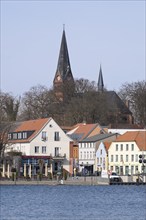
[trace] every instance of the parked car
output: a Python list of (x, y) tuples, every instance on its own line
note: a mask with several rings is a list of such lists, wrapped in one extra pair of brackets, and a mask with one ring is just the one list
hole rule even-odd
[(109, 179), (110, 177), (110, 182), (122, 182), (122, 180), (120, 176), (116, 174), (118, 173), (115, 172), (111, 172), (110, 176)]

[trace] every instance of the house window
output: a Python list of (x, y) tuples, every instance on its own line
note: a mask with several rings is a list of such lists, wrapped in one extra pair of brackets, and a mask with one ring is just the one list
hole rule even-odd
[(86, 159), (86, 152), (84, 152), (84, 159)]
[(134, 174), (134, 166), (131, 166), (131, 174)]
[(135, 174), (139, 173), (138, 172), (138, 166), (135, 166)]
[(18, 133), (18, 139), (21, 139), (22, 137), (22, 133)]
[(13, 139), (17, 139), (17, 133), (13, 133)]
[(112, 167), (111, 165), (110, 170), (113, 171), (113, 166)]
[(118, 162), (118, 155), (116, 155), (116, 162)]
[(120, 155), (120, 161), (123, 162), (123, 155)]
[(126, 155), (126, 162), (128, 162), (128, 155)]
[(59, 147), (55, 147), (55, 156), (59, 156)]
[(125, 175), (128, 175), (129, 173), (129, 166), (125, 166)]
[(119, 173), (119, 167), (117, 166), (115, 166), (115, 170), (118, 175)]
[(46, 139), (46, 132), (44, 130), (42, 133), (42, 140), (45, 141)]
[(90, 160), (92, 157), (92, 151), (90, 151)]
[(116, 144), (116, 151), (118, 151), (118, 144)]
[(138, 154), (136, 154), (135, 161), (138, 162)]
[(89, 152), (87, 152), (87, 159), (89, 159)]
[(102, 156), (102, 150), (101, 148), (100, 153)]
[(54, 135), (54, 139), (55, 141), (59, 141), (59, 132), (55, 132)]
[(129, 149), (129, 145), (127, 143), (126, 145), (126, 151), (130, 150)]
[(134, 151), (134, 144), (131, 144), (131, 151)]
[(111, 162), (113, 162), (113, 155), (111, 155)]
[(100, 157), (100, 164), (102, 164), (102, 157)]
[(80, 157), (82, 160), (82, 152), (80, 152)]
[(27, 139), (27, 132), (23, 132), (23, 133), (22, 136), (23, 134), (23, 139)]
[(35, 153), (39, 153), (39, 146), (35, 146)]
[(120, 175), (123, 175), (123, 166), (120, 166)]
[(42, 146), (42, 153), (45, 154), (46, 152), (46, 146)]
[(123, 151), (123, 144), (121, 144), (121, 151)]
[(9, 141), (12, 137), (12, 136), (9, 132), (8, 137)]
[(99, 158), (97, 156), (97, 166), (99, 163)]
[(134, 159), (134, 155), (131, 155), (131, 160), (133, 163)]

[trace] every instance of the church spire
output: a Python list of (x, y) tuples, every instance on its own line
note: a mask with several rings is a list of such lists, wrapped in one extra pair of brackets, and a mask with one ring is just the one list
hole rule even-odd
[(101, 91), (102, 92), (104, 88), (103, 78), (102, 73), (102, 69), (100, 64), (100, 68), (98, 82), (98, 91)]
[(54, 80), (54, 84), (59, 82), (59, 81), (63, 83), (64, 81), (69, 80), (73, 80), (74, 82), (73, 78), (69, 57), (67, 44), (65, 32), (65, 25), (63, 25), (63, 31), (61, 43), (59, 55), (58, 61), (57, 68)]

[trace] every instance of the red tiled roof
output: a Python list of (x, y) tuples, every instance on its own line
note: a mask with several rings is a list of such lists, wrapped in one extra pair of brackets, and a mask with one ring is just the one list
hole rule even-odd
[(107, 152), (112, 142), (104, 142), (104, 145), (106, 149)]
[(83, 134), (82, 139), (83, 139), (88, 136), (93, 129), (97, 127), (98, 124), (78, 124), (79, 127), (75, 130), (74, 134)]
[(44, 118), (42, 119), (30, 120), (21, 122), (13, 131), (13, 132), (34, 131), (32, 135), (27, 139), (12, 140), (9, 142), (16, 142), (14, 143), (23, 142), (28, 142), (33, 138), (34, 138), (36, 134), (40, 131), (51, 118)]
[(142, 150), (146, 151), (146, 131), (129, 131), (120, 136), (114, 141), (117, 142), (128, 142), (135, 141), (140, 150)]
[(15, 130), (15, 132), (24, 131), (28, 131), (35, 130), (37, 131), (41, 129), (46, 123), (49, 119), (50, 118), (42, 118), (44, 119), (39, 119), (33, 120), (23, 121), (20, 126), (18, 126)]

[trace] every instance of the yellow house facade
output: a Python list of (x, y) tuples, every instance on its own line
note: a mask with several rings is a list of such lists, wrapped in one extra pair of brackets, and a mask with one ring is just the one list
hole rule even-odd
[(146, 157), (146, 131), (136, 131), (132, 132), (127, 132), (124, 134), (120, 136), (114, 141), (111, 144), (108, 151), (108, 162), (109, 170), (117, 172), (117, 174), (122, 175), (128, 175), (136, 174), (144, 172), (144, 168), (145, 169), (142, 163), (139, 163), (139, 155), (143, 155), (143, 157)]

